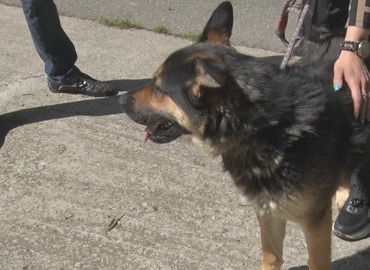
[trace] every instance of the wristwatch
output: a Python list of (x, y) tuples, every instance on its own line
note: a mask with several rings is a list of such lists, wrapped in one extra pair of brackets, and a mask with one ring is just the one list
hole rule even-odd
[(369, 56), (370, 52), (370, 45), (369, 41), (365, 40), (361, 41), (344, 41), (341, 43), (340, 50), (344, 50), (353, 52), (355, 53), (362, 58), (365, 58)]

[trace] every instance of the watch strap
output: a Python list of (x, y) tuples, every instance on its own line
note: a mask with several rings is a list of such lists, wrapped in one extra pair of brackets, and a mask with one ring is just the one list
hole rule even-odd
[(358, 47), (360, 42), (358, 41), (343, 41), (340, 46), (340, 50), (344, 50), (353, 52), (358, 53)]

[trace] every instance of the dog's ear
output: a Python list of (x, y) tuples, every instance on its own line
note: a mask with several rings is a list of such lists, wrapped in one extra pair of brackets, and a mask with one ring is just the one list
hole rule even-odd
[(215, 89), (220, 88), (224, 85), (226, 81), (227, 75), (226, 69), (224, 64), (216, 59), (212, 59), (208, 58), (204, 59), (198, 57), (193, 60), (193, 64), (195, 72), (195, 83), (192, 88), (193, 95), (199, 98), (203, 96), (205, 89)]
[(211, 16), (204, 29), (202, 35), (197, 42), (207, 42), (221, 44), (229, 46), (230, 44), (230, 39), (232, 31), (233, 23), (233, 10), (231, 2), (225, 1), (220, 4), (214, 11)]

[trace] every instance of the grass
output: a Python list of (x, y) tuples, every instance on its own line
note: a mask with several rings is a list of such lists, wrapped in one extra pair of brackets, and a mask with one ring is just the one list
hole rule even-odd
[(152, 29), (147, 29), (136, 23), (128, 20), (122, 20), (118, 19), (114, 20), (103, 17), (98, 17), (98, 22), (102, 24), (107, 26), (116, 27), (122, 29), (144, 29), (158, 33), (163, 34), (175, 36), (180, 36), (184, 38), (195, 42), (196, 41), (201, 37), (201, 33), (190, 33), (182, 35), (178, 35), (173, 33), (170, 29), (164, 26), (159, 26)]
[(114, 20), (108, 19), (104, 17), (99, 17), (98, 20), (99, 23), (103, 24), (103, 25), (116, 27), (122, 29), (142, 29), (144, 28), (136, 23), (135, 23), (128, 20), (120, 20), (118, 19)]
[(183, 37), (190, 40), (195, 42), (196, 41), (201, 37), (202, 33), (190, 33), (183, 35)]
[(164, 26), (159, 26), (157, 27), (152, 29), (154, 32), (164, 34), (171, 35), (172, 33), (170, 29)]

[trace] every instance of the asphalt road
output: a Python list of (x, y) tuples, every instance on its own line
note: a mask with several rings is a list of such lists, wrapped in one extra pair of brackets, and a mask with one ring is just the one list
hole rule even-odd
[[(139, 0), (135, 1), (125, 0), (54, 0), (61, 14), (86, 19), (95, 19), (101, 16), (111, 19), (120, 19), (129, 20), (147, 28), (152, 29), (159, 26), (164, 26), (170, 29), (174, 33), (180, 34), (197, 33), (201, 32), (203, 26), (209, 15), (213, 10), (221, 1), (209, 0), (197, 1), (199, 0)], [(274, 33), (276, 27), (276, 23), (282, 7), (283, 0), (233, 0), (235, 22), (232, 41), (234, 45), (238, 45), (255, 48), (265, 49), (280, 52), (284, 52), (284, 47), (277, 38)], [(294, 13), (291, 17), (287, 33), (288, 37), (296, 20)], [(0, 3), (19, 5), (20, 0), (0, 0)]]

